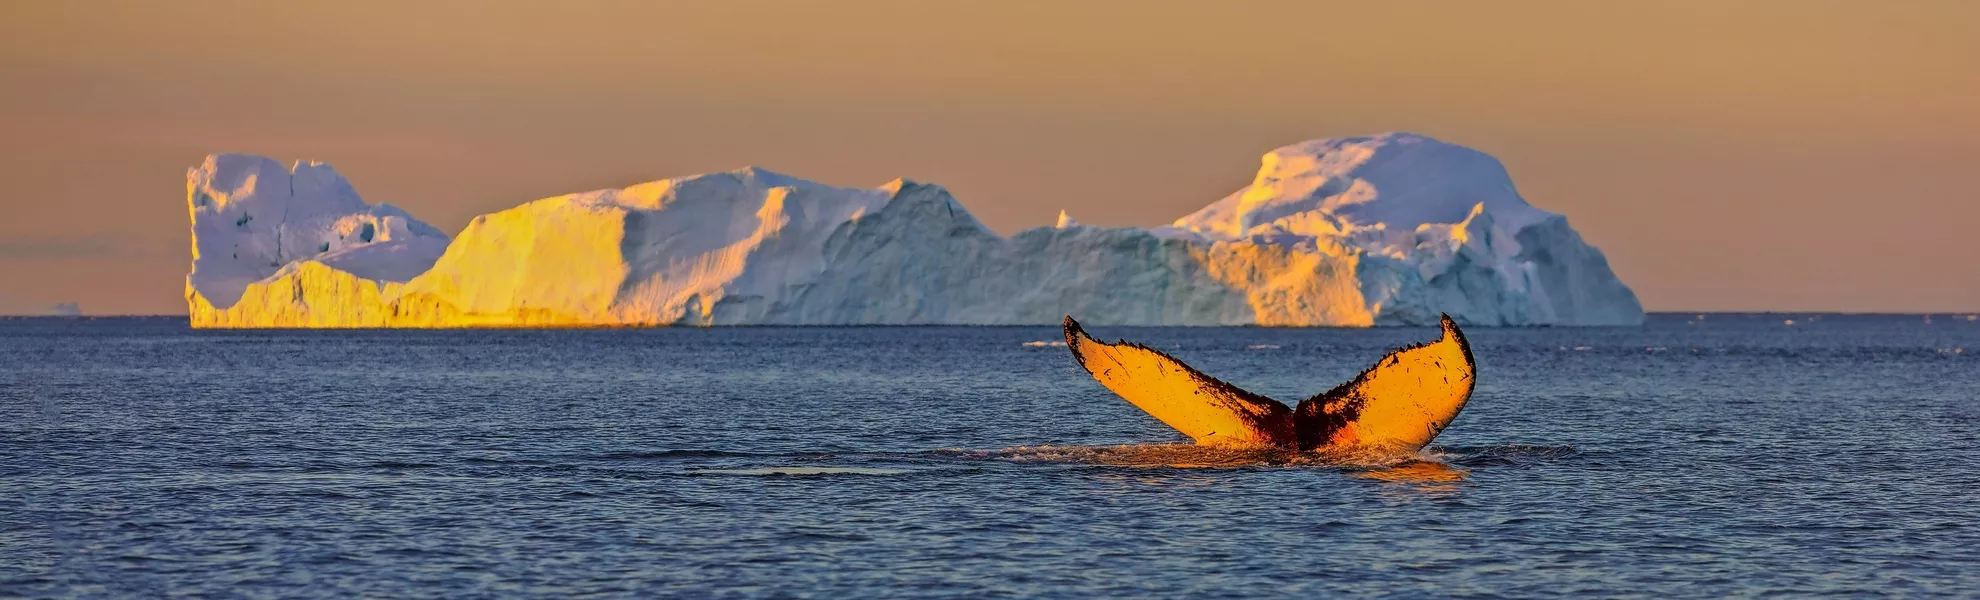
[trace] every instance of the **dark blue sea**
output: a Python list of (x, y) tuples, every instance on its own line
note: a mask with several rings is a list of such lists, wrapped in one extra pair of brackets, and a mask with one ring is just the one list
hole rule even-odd
[[(1707, 315), (1654, 315), (1643, 328), (1468, 328), (1480, 374), (1472, 403), (1424, 453), (1385, 463), (1340, 464), (1299, 456), (1203, 451), (1099, 386), (1073, 364), (1055, 327), (943, 327), (400, 331), (191, 331), (181, 319), (18, 319), (0, 321), (0, 597), (617, 597), (1107, 597), (1972, 596), (1980, 591), (1980, 323), (1965, 315)], [(1291, 402), (1348, 379), (1392, 347), (1436, 337), (1433, 329), (1089, 328), (1097, 337), (1141, 340), (1242, 387)]]

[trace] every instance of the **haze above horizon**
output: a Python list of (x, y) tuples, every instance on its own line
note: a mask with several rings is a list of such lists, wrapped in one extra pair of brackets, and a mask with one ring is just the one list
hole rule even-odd
[(870, 187), (900, 176), (943, 185), (1000, 234), (1051, 223), (1062, 208), (1084, 224), (1146, 227), (1172, 221), (1249, 183), (1261, 153), (1300, 140), (1405, 129), (1473, 147), (1501, 158), (1530, 203), (1566, 215), (1653, 312), (1968, 312), (1980, 310), (1980, 261), (1971, 234), (1980, 206), (1980, 5), (1959, 2), (1523, 3), (1252, 3), (586, 2), (557, 7), (526, 2), (296, 3), (7, 2), (0, 12), (0, 174), (15, 183), (0, 230), (0, 315), (77, 301), (90, 314), (183, 314), (188, 248), (183, 173), (208, 153), (230, 151), (333, 163), (370, 202), (392, 202), (452, 234), (474, 217), (536, 198), (755, 164), (827, 184)]

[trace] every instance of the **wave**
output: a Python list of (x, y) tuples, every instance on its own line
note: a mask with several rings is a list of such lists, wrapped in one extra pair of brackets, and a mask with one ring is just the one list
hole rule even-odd
[(1267, 448), (1240, 449), (1208, 447), (1191, 444), (1143, 444), (1107, 446), (1025, 446), (996, 450), (939, 449), (932, 454), (964, 459), (1142, 468), (1202, 469), (1299, 468), (1338, 471), (1358, 479), (1415, 484), (1449, 484), (1468, 480), (1471, 468), (1521, 466), (1580, 455), (1572, 446), (1507, 445), (1468, 447), (1430, 447), (1412, 452), (1373, 450), (1301, 452)]
[(1023, 446), (993, 450), (946, 449), (934, 451), (930, 454), (965, 459), (1145, 467), (1203, 468), (1264, 466), (1275, 467), (1372, 468), (1431, 462), (1485, 466), (1501, 464), (1520, 464), (1578, 454), (1572, 447), (1517, 445), (1473, 447), (1429, 447), (1419, 451), (1358, 450), (1301, 452), (1274, 448), (1224, 448), (1178, 443), (1099, 446)]
[(1522, 466), (1580, 456), (1581, 452), (1572, 446), (1564, 445), (1541, 445), (1508, 444), (1487, 446), (1431, 446), (1424, 451), (1438, 460), (1456, 465), (1477, 467)]
[(701, 469), (688, 471), (691, 474), (700, 475), (788, 476), (845, 475), (894, 475), (909, 472), (903, 469), (814, 466), (787, 466), (781, 467), (747, 468), (733, 469)]
[[(915, 452), (752, 452), (709, 450), (622, 451), (590, 456), (594, 460), (661, 460), (740, 459), (818, 461), (914, 461), (932, 458), (1027, 463), (1084, 464), (1114, 466), (1196, 468), (1259, 467), (1303, 467), (1348, 468), (1388, 467), (1419, 462), (1436, 462), (1467, 466), (1501, 466), (1522, 465), (1577, 456), (1581, 453), (1570, 445), (1545, 445), (1431, 446), (1415, 451), (1364, 450), (1303, 452), (1274, 448), (1225, 448), (1182, 443), (1111, 445), (1043, 445), (990, 449), (948, 448)], [(761, 468), (774, 470), (825, 469), (840, 467), (811, 464), (802, 466), (772, 465)]]
[(1071, 445), (1020, 446), (1000, 449), (946, 449), (900, 452), (749, 452), (706, 450), (679, 450), (616, 452), (590, 457), (599, 460), (652, 460), (689, 462), (682, 474), (692, 476), (890, 476), (959, 468), (958, 462), (1114, 467), (1138, 469), (1310, 469), (1332, 471), (1358, 479), (1419, 484), (1451, 484), (1468, 480), (1472, 468), (1518, 467), (1578, 456), (1581, 452), (1570, 446), (1521, 445), (1465, 446), (1433, 446), (1417, 451), (1332, 451), (1302, 452), (1271, 448), (1221, 448), (1182, 443), (1089, 446)]
[(830, 453), (812, 452), (779, 453), (775, 452), (752, 452), (685, 449), (681, 450), (635, 451), (613, 452), (586, 457), (591, 459), (612, 461), (635, 460), (681, 460), (735, 458), (784, 458), (830, 456)]

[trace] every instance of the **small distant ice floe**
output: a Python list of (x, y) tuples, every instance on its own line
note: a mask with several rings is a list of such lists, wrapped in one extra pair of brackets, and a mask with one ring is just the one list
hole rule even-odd
[(46, 314), (50, 316), (65, 317), (81, 317), (83, 313), (78, 303), (74, 302), (58, 303), (48, 309)]
[(1248, 350), (1274, 350), (1281, 349), (1281, 346), (1276, 344), (1255, 344), (1246, 346)]
[(1057, 347), (1063, 347), (1067, 346), (1067, 342), (1061, 341), (1034, 340), (1021, 343), (1023, 347), (1034, 348)]

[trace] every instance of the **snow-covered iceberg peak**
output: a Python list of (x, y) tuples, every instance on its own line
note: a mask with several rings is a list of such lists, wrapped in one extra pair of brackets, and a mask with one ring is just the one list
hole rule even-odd
[(1507, 171), (1496, 158), (1475, 150), (1411, 133), (1388, 133), (1371, 136), (1312, 140), (1282, 147), (1267, 153), (1252, 184), (1173, 223), (1172, 227), (1215, 239), (1236, 239), (1289, 234), (1302, 237), (1329, 236), (1377, 227), (1390, 231), (1412, 231), (1424, 224), (1448, 224), (1466, 221), (1474, 206), (1482, 204), (1501, 226), (1516, 231), (1551, 214), (1533, 207), (1518, 194)]
[(1055, 229), (1064, 229), (1078, 227), (1081, 225), (1070, 216), (1068, 212), (1062, 209), (1058, 216), (1054, 226)]
[(449, 236), (391, 205), (367, 205), (348, 182), (329, 165), (317, 162), (298, 162), (290, 169), (269, 158), (239, 154), (214, 154), (187, 172), (187, 203), (191, 222), (193, 264), (187, 280), (189, 297), (196, 294), (218, 308), (236, 303), (248, 286), (301, 261), (315, 261), (368, 280), (404, 282), (426, 271), (446, 248)]
[(1600, 251), (1585, 243), (1562, 216), (1531, 206), (1517, 191), (1504, 165), (1486, 153), (1416, 134), (1396, 132), (1370, 136), (1320, 139), (1293, 144), (1267, 152), (1251, 185), (1155, 231), (1156, 236), (1194, 243), (1233, 242), (1284, 246), (1353, 264), (1362, 301), (1376, 324), (1430, 324), (1445, 312), (1470, 324), (1636, 324), (1643, 312), (1633, 293), (1614, 276)]

